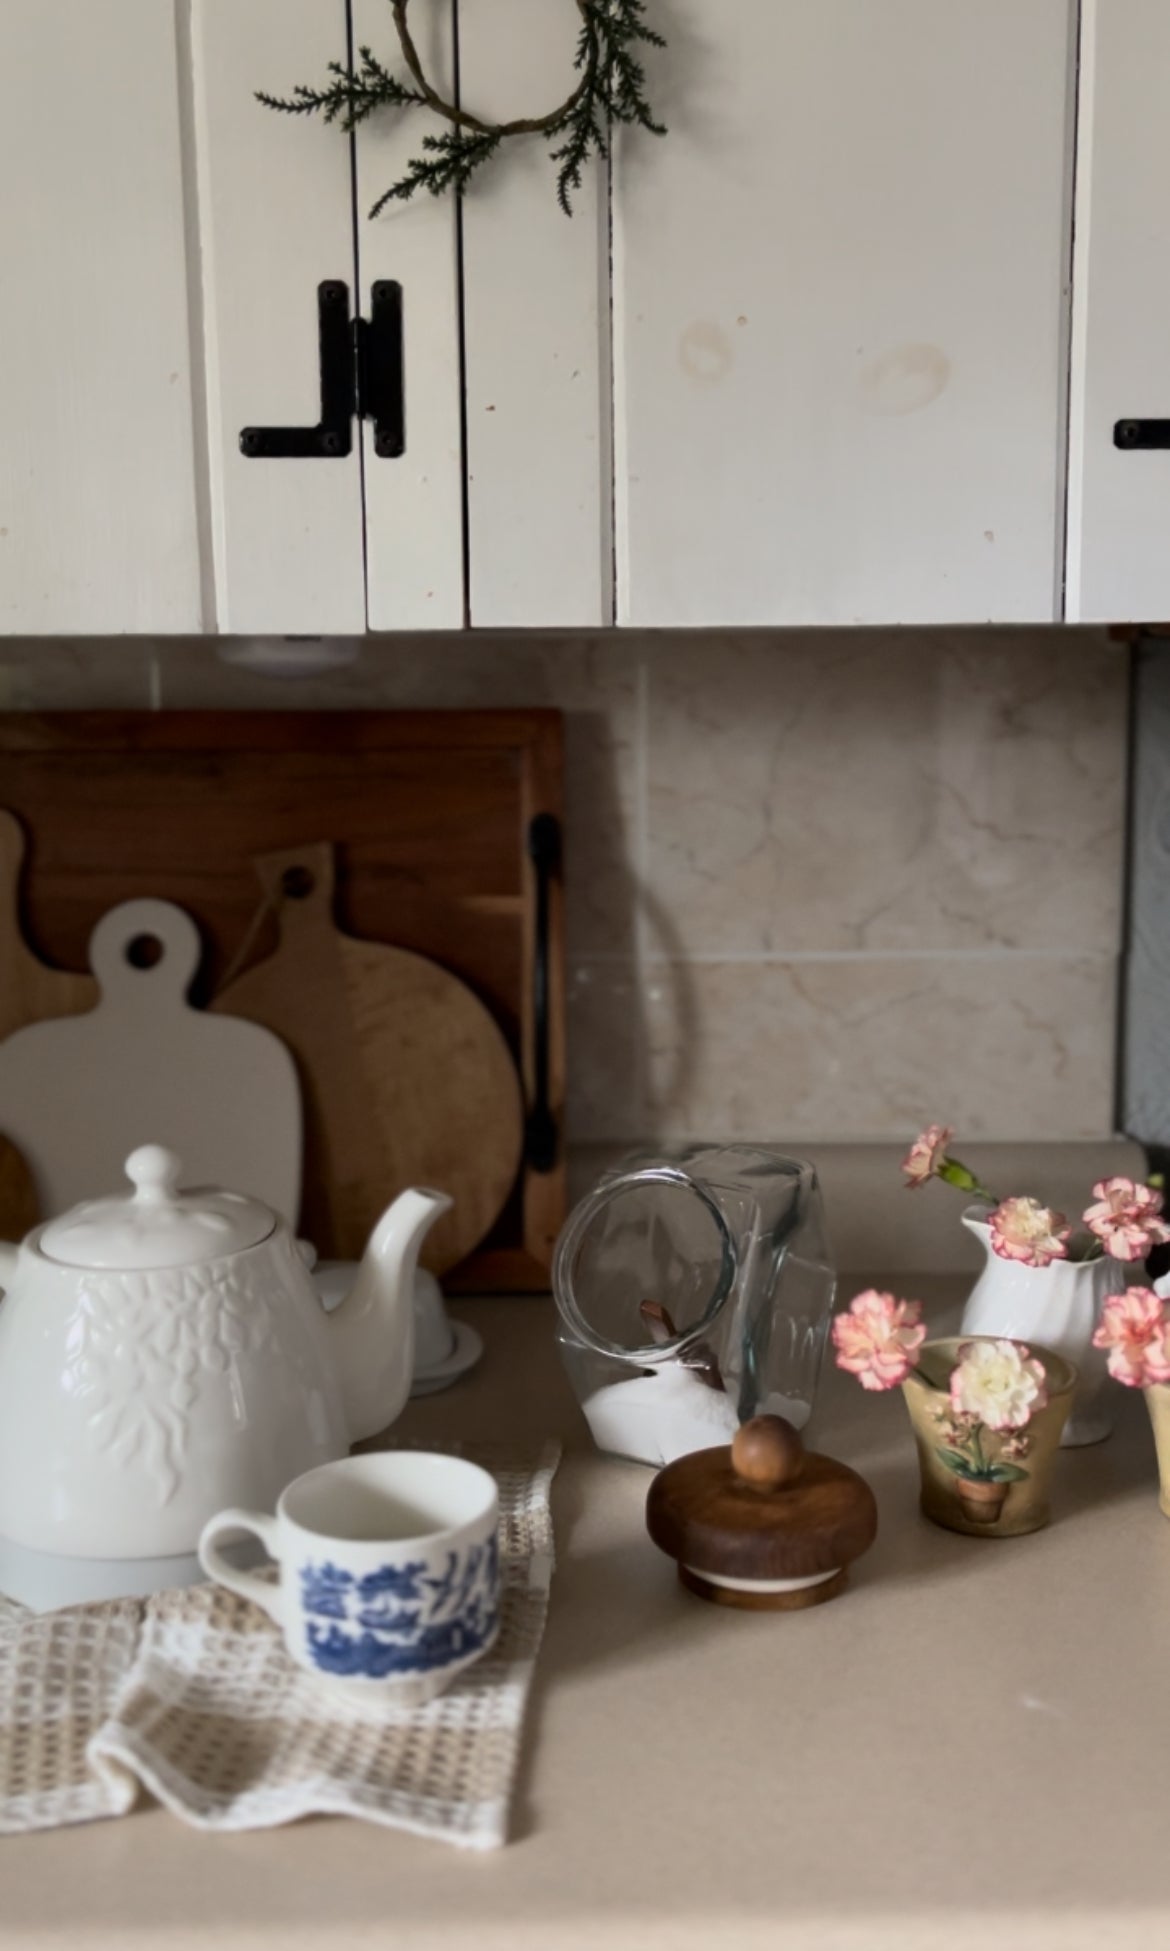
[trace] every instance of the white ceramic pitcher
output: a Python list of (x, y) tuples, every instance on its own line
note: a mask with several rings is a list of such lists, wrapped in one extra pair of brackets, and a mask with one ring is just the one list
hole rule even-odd
[(1059, 1354), (1076, 1367), (1079, 1378), (1072, 1411), (1061, 1440), (1064, 1447), (1089, 1445), (1107, 1439), (1113, 1426), (1105, 1407), (1109, 1397), (1101, 1392), (1107, 1374), (1105, 1353), (1093, 1348), (1090, 1341), (1105, 1297), (1125, 1287), (1121, 1266), (1109, 1256), (1083, 1262), (1059, 1259), (1040, 1269), (996, 1255), (982, 1206), (965, 1212), (962, 1222), (984, 1247), (987, 1262), (967, 1301), (960, 1331), (965, 1335), (997, 1335), (1040, 1345)]

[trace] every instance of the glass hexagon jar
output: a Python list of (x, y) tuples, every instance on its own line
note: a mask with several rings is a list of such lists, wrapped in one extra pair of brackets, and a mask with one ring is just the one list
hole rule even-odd
[(811, 1413), (835, 1292), (819, 1186), (812, 1165), (756, 1146), (691, 1144), (673, 1151), (632, 1156), (607, 1173), (568, 1219), (557, 1246), (553, 1278), (562, 1358), (599, 1450), (658, 1466), (688, 1452), (727, 1443), (740, 1423), (762, 1413), (781, 1414), (800, 1429)]

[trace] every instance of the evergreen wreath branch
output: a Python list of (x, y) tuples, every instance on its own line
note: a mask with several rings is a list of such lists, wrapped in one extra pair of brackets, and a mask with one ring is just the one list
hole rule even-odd
[(492, 124), (446, 99), (429, 82), (408, 24), (409, 0), (389, 0), (409, 83), (394, 74), (364, 45), (353, 70), (338, 60), (329, 64), (323, 86), (297, 85), (289, 98), (258, 91), (256, 99), (273, 110), (292, 115), (319, 114), (349, 134), (378, 109), (426, 107), (451, 125), (440, 134), (421, 137), (421, 154), (410, 161), (403, 176), (379, 197), (368, 214), (375, 218), (391, 201), (407, 201), (420, 189), (436, 196), (465, 190), (472, 176), (497, 154), (505, 140), (539, 133), (553, 139), (549, 157), (557, 166), (557, 199), (566, 216), (572, 214), (572, 196), (581, 189), (590, 156), (609, 157), (612, 126), (622, 123), (661, 137), (667, 130), (654, 116), (646, 96), (646, 75), (639, 56), (643, 47), (666, 48), (665, 39), (646, 22), (646, 0), (573, 0), (582, 19), (573, 65), (580, 78), (566, 100), (548, 114)]

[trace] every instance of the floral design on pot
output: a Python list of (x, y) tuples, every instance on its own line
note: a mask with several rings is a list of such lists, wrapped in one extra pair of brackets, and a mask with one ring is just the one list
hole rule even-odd
[(1094, 1350), (1093, 1331), (1105, 1296), (1123, 1289), (1123, 1266), (1144, 1259), (1153, 1247), (1170, 1240), (1170, 1226), (1162, 1216), (1163, 1196), (1160, 1187), (1119, 1175), (1096, 1182), (1078, 1229), (1061, 1213), (1028, 1195), (1000, 1198), (981, 1183), (971, 1169), (950, 1154), (951, 1130), (932, 1124), (913, 1143), (902, 1165), (908, 1189), (917, 1189), (934, 1177), (967, 1194), (973, 1201), (962, 1220), (983, 1246), (988, 1260), (971, 1293), (961, 1324), (964, 1335), (991, 1335), (1037, 1343), (1060, 1354), (1079, 1370), (1078, 1390), (1062, 1440), (1065, 1447), (1097, 1442), (1109, 1436), (1111, 1423), (1102, 1401), (1106, 1363)]
[(929, 1414), (935, 1426), (937, 1458), (955, 1478), (955, 1490), (966, 1516), (981, 1526), (999, 1522), (1012, 1484), (1027, 1482), (1030, 1472), (1021, 1466), (1033, 1448), (1027, 1427), (1035, 1414), (1048, 1405), (1045, 1367), (1024, 1346), (1008, 1340), (974, 1340), (961, 1345), (945, 1403), (931, 1403)]
[(940, 1525), (972, 1536), (1015, 1536), (1043, 1527), (1049, 1520), (1048, 1478), (1073, 1397), (1077, 1370), (1054, 1351), (1002, 1337), (965, 1337), (927, 1341), (919, 1303), (868, 1289), (833, 1324), (837, 1363), (870, 1390), (902, 1387), (917, 1445), (923, 1513)]
[[(1093, 1345), (1106, 1353), (1108, 1372), (1118, 1383), (1143, 1390), (1154, 1433), (1160, 1477), (1160, 1509), (1170, 1518), (1170, 1302), (1156, 1289), (1133, 1287), (1105, 1299)], [(1158, 1290), (1167, 1284), (1165, 1280), (1158, 1282)]]

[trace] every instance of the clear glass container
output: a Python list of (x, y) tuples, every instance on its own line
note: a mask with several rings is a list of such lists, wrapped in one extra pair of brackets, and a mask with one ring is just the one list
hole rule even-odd
[(827, 1249), (820, 1189), (812, 1165), (753, 1146), (692, 1144), (669, 1152), (633, 1156), (606, 1174), (568, 1219), (557, 1246), (553, 1276), (561, 1356), (600, 1450), (658, 1465), (693, 1450), (728, 1442), (738, 1424), (759, 1413), (781, 1413), (800, 1429), (811, 1413), (837, 1281)]

